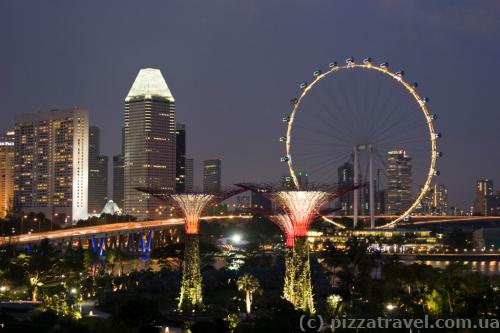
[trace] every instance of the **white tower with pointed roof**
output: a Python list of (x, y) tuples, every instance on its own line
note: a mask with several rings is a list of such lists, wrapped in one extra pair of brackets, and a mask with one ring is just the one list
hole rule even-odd
[(152, 68), (146, 68), (140, 70), (125, 100), (124, 159), (124, 212), (136, 216), (141, 220), (165, 217), (166, 212), (160, 201), (134, 189), (138, 187), (149, 187), (170, 190), (175, 190), (175, 100), (160, 70)]

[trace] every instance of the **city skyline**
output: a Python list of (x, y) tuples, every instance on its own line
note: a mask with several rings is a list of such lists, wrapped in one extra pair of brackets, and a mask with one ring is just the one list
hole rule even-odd
[(463, 332), (500, 328), (500, 157), (496, 146), (500, 139), (497, 93), (500, 77), (500, 0), (390, 0), (186, 1), (174, 0), (0, 1), (0, 100), (0, 308), (2, 332), (124, 332), (220, 333), (346, 331), (356, 325), (355, 331), (436, 330)]
[[(405, 7), (392, 2), (376, 7), (362, 2), (355, 4), (331, 4), (333, 11), (317, 10), (314, 3), (305, 8), (294, 2), (285, 10), (289, 13), (278, 19), (281, 28), (267, 36), (262, 33), (269, 27), (278, 8), (273, 4), (254, 3), (243, 6), (225, 6), (232, 31), (227, 31), (224, 24), (219, 24), (217, 6), (207, 6), (203, 15), (198, 13), (192, 18), (160, 23), (147, 23), (145, 27), (134, 30), (126, 24), (126, 10), (134, 9), (141, 21), (147, 13), (132, 3), (123, 3), (124, 12), (115, 12), (111, 18), (117, 27), (105, 29), (107, 22), (103, 14), (95, 17), (95, 28), (82, 20), (88, 7), (45, 6), (37, 11), (25, 11), (22, 4), (2, 4), (2, 26), (9, 48), (2, 56), (2, 69), (5, 74), (1, 92), (5, 106), (0, 112), (5, 120), (0, 126), (1, 133), (13, 128), (13, 116), (58, 107), (76, 105), (89, 110), (92, 125), (106, 128), (103, 140), (103, 154), (109, 156), (116, 155), (120, 150), (121, 118), (127, 87), (141, 67), (154, 67), (162, 69), (178, 101), (179, 121), (189, 126), (189, 156), (195, 158), (196, 184), (201, 185), (200, 162), (216, 155), (224, 160), (224, 185), (244, 180), (276, 180), (287, 173), (279, 158), (284, 152), (277, 140), (284, 130), (279, 119), (289, 111), (289, 99), (297, 94), (299, 82), (311, 78), (313, 69), (326, 67), (330, 60), (341, 61), (351, 55), (358, 59), (371, 55), (378, 62), (389, 61), (393, 67), (405, 69), (407, 75), (422, 83), (420, 90), (431, 98), (430, 109), (439, 115), (438, 125), (444, 136), (440, 146), (445, 154), (438, 164), (441, 174), (436, 181), (447, 185), (450, 205), (466, 209), (474, 203), (474, 188), (476, 180), (483, 177), (499, 179), (498, 167), (500, 160), (483, 142), (497, 142), (499, 134), (495, 129), (495, 87), (500, 79), (490, 75), (499, 66), (495, 60), (500, 53), (499, 47), (488, 42), (498, 37), (500, 28), (496, 18), (500, 8), (492, 1), (480, 9), (465, 2), (426, 5), (415, 2)], [(128, 43), (127, 33), (140, 35), (145, 43), (165, 34), (169, 36), (169, 47), (157, 45), (157, 50), (148, 54), (132, 50), (125, 55), (122, 48)], [(39, 20), (50, 16), (61, 22), (71, 19), (78, 21), (72, 31), (62, 31), (50, 24), (38, 27)], [(30, 52), (41, 33), (52, 36), (41, 49), (70, 55), (63, 59), (39, 52)], [(350, 23), (337, 14), (345, 10), (356, 11), (365, 22), (353, 29), (348, 29)], [(209, 42), (229, 46), (237, 51), (233, 54), (203, 51)], [(370, 34), (384, 37), (360, 46), (353, 37), (364, 36), (370, 28)], [(105, 37), (119, 30), (126, 33), (100, 40), (87, 39), (94, 34), (92, 29), (101, 29)], [(332, 31), (338, 32), (336, 46), (315, 42), (330, 38)], [(14, 24), (22, 15), (30, 15), (38, 13), (20, 28)], [(314, 15), (316, 19), (311, 21), (309, 26), (297, 26), (293, 24)], [(369, 15), (370, 9), (391, 20), (384, 22)], [(257, 48), (273, 50), (266, 57), (252, 50)], [(184, 5), (177, 4), (165, 7), (182, 11), (188, 9)], [(304, 52), (295, 50), (296, 39), (302, 41)], [(396, 25), (400, 26), (405, 34), (390, 31)], [(232, 72), (239, 69), (241, 78), (235, 79)], [(257, 95), (259, 103), (245, 103)], [(486, 50), (479, 57), (475, 52), (476, 48)], [(28, 38), (24, 46), (17, 43), (23, 37)], [(487, 163), (477, 163), (483, 158), (493, 159)], [(309, 34), (316, 35), (314, 41), (306, 40)], [(18, 35), (11, 33), (15, 26), (20, 29)], [(73, 44), (73, 37), (78, 38), (82, 43)], [(425, 26), (413, 17), (425, 20)], [(31, 98), (19, 98), (27, 92)], [(458, 171), (453, 166), (458, 163), (462, 166)], [(87, 50), (97, 50), (96, 56)], [(438, 31), (436, 36), (428, 31)]]

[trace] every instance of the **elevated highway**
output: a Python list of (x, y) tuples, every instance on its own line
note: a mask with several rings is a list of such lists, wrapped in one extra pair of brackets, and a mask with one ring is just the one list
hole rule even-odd
[[(45, 239), (52, 241), (72, 241), (76, 240), (83, 241), (91, 239), (98, 239), (123, 235), (131, 233), (148, 233), (152, 231), (160, 231), (184, 224), (183, 218), (170, 218), (172, 219), (157, 220), (138, 222), (128, 222), (108, 224), (84, 227), (69, 228), (60, 230), (20, 235), (0, 238), (0, 245), (11, 244), (33, 244)], [(224, 216), (209, 216), (203, 217), (200, 219), (209, 221), (227, 219), (251, 219), (252, 215), (226, 215)]]

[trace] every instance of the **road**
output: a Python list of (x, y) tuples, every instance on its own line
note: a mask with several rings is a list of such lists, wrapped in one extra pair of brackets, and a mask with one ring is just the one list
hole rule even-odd
[[(137, 231), (159, 230), (170, 227), (184, 224), (184, 220), (181, 218), (170, 218), (172, 219), (157, 220), (138, 222), (125, 222), (86, 227), (69, 228), (60, 230), (37, 233), (17, 235), (19, 236), (4, 237), (0, 238), (0, 245), (21, 243), (36, 243), (44, 239), (54, 240), (63, 239), (75, 239), (92, 237), (98, 235), (108, 235), (116, 233), (123, 233)], [(200, 218), (202, 220), (237, 219), (249, 219), (253, 217), (250, 215), (229, 215), (225, 216), (208, 216)]]
[[(159, 230), (170, 227), (184, 224), (183, 218), (170, 218), (172, 219), (157, 220), (138, 222), (128, 222), (86, 227), (72, 228), (46, 232), (19, 235), (10, 237), (0, 237), (0, 245), (11, 243), (36, 243), (43, 239), (55, 240), (62, 239), (71, 239), (86, 238), (99, 235), (109, 235), (115, 233), (120, 233), (136, 231), (140, 231)], [(464, 223), (476, 221), (489, 221), (500, 220), (500, 216), (412, 216), (412, 222), (407, 224), (418, 226), (445, 223)], [(253, 215), (228, 215), (226, 216), (210, 216), (202, 217), (201, 220), (236, 219), (250, 219)]]

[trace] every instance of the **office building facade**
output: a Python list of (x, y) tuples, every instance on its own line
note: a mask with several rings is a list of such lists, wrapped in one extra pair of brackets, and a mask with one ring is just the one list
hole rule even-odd
[(124, 206), (124, 128), (122, 128), (121, 143), (121, 150), (120, 154), (113, 156), (112, 167), (113, 180), (112, 189), (112, 198), (114, 203), (118, 205), (121, 210)]
[(186, 129), (185, 124), (177, 123), (176, 126), (176, 192), (181, 193), (186, 192)]
[(190, 193), (194, 191), (194, 159), (192, 158), (186, 158), (185, 163), (185, 191), (186, 193)]
[(476, 183), (476, 196), (473, 211), (473, 215), (480, 215), (485, 216), (489, 215), (488, 207), (487, 202), (487, 197), (494, 195), (493, 184), (493, 180), (489, 179), (479, 179)]
[(448, 191), (446, 187), (442, 184), (433, 184), (423, 198), (420, 204), (421, 209), (417, 210), (423, 214), (430, 215), (448, 215)]
[(213, 159), (209, 160), (205, 160), (203, 163), (203, 192), (213, 193), (221, 191), (221, 159)]
[(12, 207), (13, 203), (14, 187), (14, 149), (15, 131), (10, 131), (0, 138), (0, 218), (4, 218)]
[(386, 200), (386, 214), (391, 215), (399, 215), (405, 212), (412, 205), (412, 160), (408, 153), (402, 149), (400, 150), (392, 151), (388, 152), (387, 159), (387, 166), (386, 175), (387, 179)]
[(155, 188), (167, 191), (175, 191), (175, 152), (176, 148), (175, 139), (175, 100), (160, 70), (151, 68), (140, 70), (125, 100), (124, 161), (124, 213), (136, 215), (139, 220), (156, 218), (166, 216), (166, 212), (161, 211), (162, 203), (149, 195), (136, 190), (137, 187)]
[(61, 216), (56, 220), (68, 223), (87, 218), (88, 206), (88, 177), (89, 119), (87, 111), (79, 108), (64, 110), (53, 110), (18, 116), (15, 120), (14, 199), (14, 205), (16, 209), (26, 212), (40, 212), (53, 221), (55, 216)]
[(99, 214), (108, 200), (107, 189), (108, 191), (108, 157), (100, 154), (100, 143), (101, 139), (100, 134), (100, 129), (95, 126), (89, 126), (89, 175), (88, 198), (88, 210), (89, 214)]
[[(341, 165), (338, 169), (338, 178), (337, 182), (339, 187), (352, 187), (354, 184), (354, 171), (353, 164), (349, 162), (345, 162), (345, 163)], [(352, 215), (353, 211), (353, 203), (354, 195), (352, 191), (346, 193), (338, 198), (338, 201), (340, 209), (339, 214), (342, 215)]]
[(113, 191), (112, 197), (114, 202), (123, 210), (124, 204), (124, 156), (121, 154), (113, 156), (113, 178), (112, 193)]

